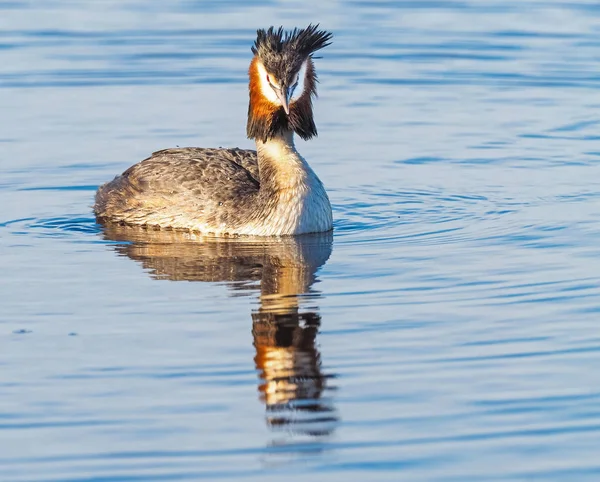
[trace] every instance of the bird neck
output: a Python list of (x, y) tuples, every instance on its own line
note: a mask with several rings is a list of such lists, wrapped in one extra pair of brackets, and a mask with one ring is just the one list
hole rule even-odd
[(317, 176), (295, 148), (292, 134), (289, 130), (264, 142), (257, 140), (257, 158), (260, 187), (255, 198), (257, 211), (261, 223), (259, 228), (251, 229), (249, 234), (259, 234), (274, 235), (311, 233), (329, 231), (332, 227), (332, 217), (331, 206), (323, 185)]
[(256, 140), (257, 152), (257, 158), (261, 188), (270, 191), (281, 191), (287, 189), (298, 189), (309, 184), (311, 176), (315, 175), (307, 163), (297, 151), (294, 143), (293, 132), (288, 130), (281, 133), (277, 136), (264, 141)]

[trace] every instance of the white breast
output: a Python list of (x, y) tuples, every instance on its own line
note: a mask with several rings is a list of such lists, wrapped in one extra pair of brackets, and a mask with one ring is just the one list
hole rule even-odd
[(332, 215), (331, 206), (323, 184), (305, 160), (299, 154), (292, 145), (282, 142), (271, 141), (260, 146), (260, 155), (268, 156), (277, 167), (276, 173), (278, 189), (273, 208), (261, 222), (249, 224), (243, 228), (242, 233), (254, 235), (289, 235), (328, 231), (332, 229)]

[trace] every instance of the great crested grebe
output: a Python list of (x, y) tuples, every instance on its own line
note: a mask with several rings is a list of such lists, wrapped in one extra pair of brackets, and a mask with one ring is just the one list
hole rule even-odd
[(332, 34), (318, 29), (318, 25), (310, 25), (306, 28), (284, 32), (283, 27), (257, 31), (257, 38), (252, 48), (254, 56), (249, 67), (249, 105), (247, 125), (247, 137), (255, 140), (257, 150), (198, 148), (176, 148), (157, 151), (98, 189), (94, 208), (98, 221), (195, 231), (207, 234), (276, 236), (328, 231), (332, 229), (332, 213), (329, 199), (320, 180), (296, 149), (293, 138), (294, 132), (306, 141), (317, 134), (312, 111), (312, 99), (316, 94), (317, 79), (311, 54), (330, 44)]

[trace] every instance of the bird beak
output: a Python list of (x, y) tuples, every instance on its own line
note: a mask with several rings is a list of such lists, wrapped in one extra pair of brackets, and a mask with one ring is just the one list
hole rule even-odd
[(286, 114), (288, 116), (290, 111), (289, 108), (292, 93), (292, 89), (286, 86), (283, 86), (279, 89), (275, 90), (276, 94), (282, 105)]

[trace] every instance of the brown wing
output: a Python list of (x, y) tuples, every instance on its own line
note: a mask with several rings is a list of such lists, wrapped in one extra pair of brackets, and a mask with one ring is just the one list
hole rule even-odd
[(175, 217), (182, 212), (200, 212), (212, 209), (215, 205), (232, 204), (235, 200), (240, 201), (259, 190), (256, 151), (232, 149), (176, 148), (154, 152), (151, 157), (131, 167), (112, 181), (100, 187), (96, 196), (95, 212), (100, 218), (136, 223), (152, 223), (153, 215), (159, 211)]

